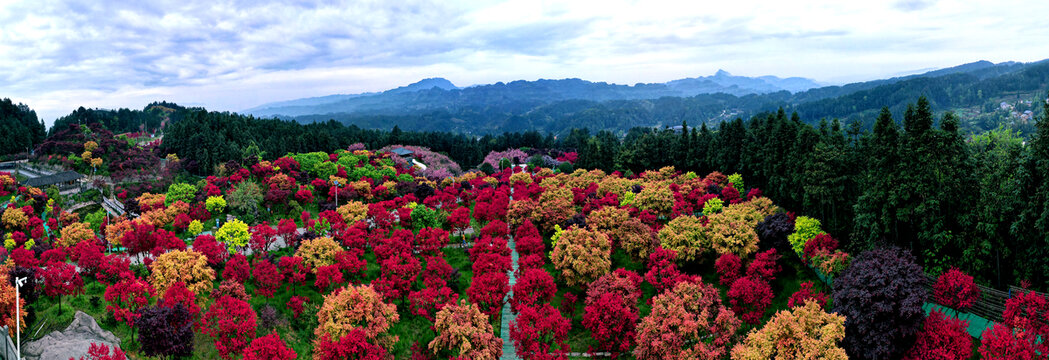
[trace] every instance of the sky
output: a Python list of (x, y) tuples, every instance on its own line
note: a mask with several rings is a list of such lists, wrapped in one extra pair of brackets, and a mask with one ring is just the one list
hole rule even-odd
[(1049, 28), (1045, 24), (1049, 1), (948, 1), (926, 0), (851, 1), (539, 1), (535, 0), (485, 1), (334, 1), (196, 0), (150, 1), (94, 0), (82, 1), (0, 0), (0, 96), (30, 105), (47, 124), (79, 107), (142, 109), (149, 102), (163, 100), (221, 111), (239, 111), (270, 102), (325, 95), (382, 91), (430, 77), (443, 77), (460, 86), (524, 80), (572, 78), (626, 84), (711, 75), (719, 69), (746, 76), (801, 76), (832, 84), (883, 78), (982, 60), (1028, 62), (1049, 58)]

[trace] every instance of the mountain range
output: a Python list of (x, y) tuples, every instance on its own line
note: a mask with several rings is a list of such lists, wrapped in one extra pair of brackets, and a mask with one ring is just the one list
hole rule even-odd
[(823, 118), (857, 122), (865, 127), (871, 124), (879, 108), (888, 107), (898, 116), (920, 96), (927, 96), (937, 112), (950, 110), (958, 113), (964, 129), (973, 132), (1004, 126), (1024, 130), (1031, 122), (1015, 114), (995, 112), (1001, 100), (1030, 104), (1049, 89), (1049, 60), (1028, 63), (980, 61), (918, 74), (842, 85), (825, 86), (806, 78), (753, 77), (735, 76), (721, 69), (712, 75), (655, 83), (624, 85), (573, 79), (500, 82), (493, 84), (459, 87), (444, 78), (431, 78), (383, 92), (315, 97), (267, 104), (243, 111), (254, 116), (290, 119), (305, 123), (334, 120), (364, 128), (389, 129), (395, 125), (422, 131), (452, 131), (477, 134), (535, 130), (542, 132), (563, 133), (573, 128), (607, 129), (621, 132), (633, 127), (674, 126), (686, 121), (691, 125), (706, 124), (714, 126), (723, 121), (779, 109), (798, 112), (805, 121), (816, 122)]

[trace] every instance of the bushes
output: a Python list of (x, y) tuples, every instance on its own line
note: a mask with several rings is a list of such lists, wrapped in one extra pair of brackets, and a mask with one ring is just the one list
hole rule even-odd
[(584, 287), (594, 280), (610, 271), (611, 261), (610, 257), (611, 245), (607, 237), (601, 233), (575, 227), (571, 227), (562, 234), (554, 247), (551, 257), (551, 261), (567, 285), (579, 287)]
[(691, 262), (701, 258), (710, 248), (710, 241), (704, 229), (704, 225), (702, 219), (692, 216), (680, 216), (669, 221), (659, 232), (660, 245), (665, 249), (673, 251), (677, 254), (677, 259), (682, 261)]
[(633, 346), (638, 315), (636, 299), (632, 302), (620, 294), (611, 292), (606, 292), (595, 296), (588, 296), (588, 303), (584, 310), (583, 325), (587, 328), (598, 343), (597, 351), (607, 351), (612, 353), (612, 358), (616, 358), (620, 353), (627, 352)]
[(722, 305), (717, 289), (701, 282), (689, 282), (678, 283), (672, 290), (657, 296), (653, 301), (651, 313), (642, 320), (637, 331), (637, 346), (634, 350), (634, 354), (638, 360), (659, 359), (675, 360), (680, 359), (720, 359), (728, 353), (728, 348), (736, 331), (740, 325), (740, 320)]
[[(338, 291), (330, 293), (324, 297), (324, 302), (317, 314), (318, 324), (314, 332), (315, 336), (314, 346), (320, 348), (326, 338), (328, 342), (339, 343), (342, 339), (356, 330), (360, 330), (363, 342), (386, 350), (398, 340), (397, 336), (387, 334), (390, 327), (399, 320), (395, 305), (384, 303), (382, 296), (370, 286), (347, 286)], [(315, 359), (322, 358), (315, 355)]]
[(570, 320), (564, 318), (559, 311), (546, 303), (536, 307), (526, 306), (522, 308), (516, 319), (509, 324), (510, 337), (514, 343), (517, 355), (529, 360), (542, 360), (562, 358), (562, 353), (569, 350), (569, 346), (565, 343), (571, 324)]
[(459, 304), (446, 306), (437, 313), (434, 328), (437, 335), (427, 346), (433, 353), (441, 358), (450, 358), (454, 357), (481, 360), (494, 360), (502, 356), (502, 340), (494, 336), (494, 330), (489, 321), (489, 317), (483, 314), (478, 307), (461, 299)]
[(976, 286), (972, 277), (962, 272), (954, 267), (940, 276), (933, 287), (933, 295), (934, 301), (942, 305), (961, 310), (965, 310), (971, 308), (975, 302), (979, 299), (980, 291)]
[(215, 347), (222, 359), (232, 359), (236, 354), (240, 354), (254, 337), (256, 330), (256, 313), (246, 301), (226, 296), (218, 299), (209, 309), (202, 320), (203, 332), (215, 339)]
[(851, 359), (881, 359), (899, 357), (911, 346), (925, 316), (921, 306), (925, 300), (924, 273), (911, 255), (898, 248), (887, 248), (865, 251), (834, 281), (832, 294), (835, 311), (847, 317), (846, 334), (843, 344)]
[(772, 302), (773, 295), (771, 287), (766, 281), (749, 276), (745, 276), (733, 282), (727, 294), (732, 305), (732, 310), (746, 322), (750, 324), (758, 324), (766, 309)]
[(905, 360), (922, 360), (929, 359), (960, 360), (969, 359), (972, 354), (972, 339), (966, 330), (968, 324), (964, 321), (948, 317), (939, 311), (934, 309), (925, 320), (922, 331), (918, 335), (917, 341), (904, 357)]
[(805, 244), (811, 239), (824, 232), (820, 227), (821, 225), (820, 221), (806, 216), (800, 216), (795, 220), (794, 227), (794, 232), (788, 236), (788, 240), (792, 248), (799, 256), (803, 254)]
[(837, 345), (845, 336), (844, 317), (837, 314), (828, 314), (817, 304), (810, 302), (803, 306), (779, 312), (762, 327), (751, 331), (743, 342), (732, 348), (731, 360), (801, 359), (848, 359), (845, 350)]

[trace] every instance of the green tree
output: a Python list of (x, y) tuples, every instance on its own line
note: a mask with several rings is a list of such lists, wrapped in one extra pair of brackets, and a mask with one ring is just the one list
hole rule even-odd
[(194, 185), (185, 183), (174, 183), (169, 186), (167, 192), (165, 195), (165, 205), (169, 205), (177, 201), (182, 201), (188, 204), (191, 204), (195, 198), (197, 190)]

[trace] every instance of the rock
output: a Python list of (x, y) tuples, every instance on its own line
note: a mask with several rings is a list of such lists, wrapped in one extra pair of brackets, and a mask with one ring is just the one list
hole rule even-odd
[(77, 359), (87, 356), (88, 349), (91, 343), (105, 344), (111, 348), (119, 347), (120, 339), (111, 333), (100, 328), (94, 318), (82, 312), (77, 311), (71, 324), (63, 331), (55, 331), (36, 341), (25, 343), (22, 348), (23, 356), (28, 360), (67, 360), (71, 358)]

